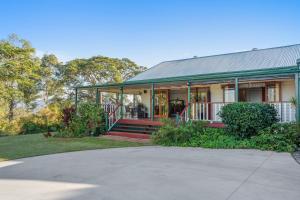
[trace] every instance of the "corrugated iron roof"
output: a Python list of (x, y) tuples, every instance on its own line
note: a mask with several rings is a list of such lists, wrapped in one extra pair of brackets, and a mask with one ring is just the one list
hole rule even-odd
[(127, 81), (136, 81), (152, 79), (167, 78), (183, 76), (198, 75), (227, 72), (231, 72), (249, 70), (255, 70), (273, 68), (278, 68), (295, 66), (297, 65), (297, 61), (300, 57), (300, 43), (295, 45), (255, 50), (248, 51), (225, 54), (209, 56), (200, 57), (196, 57), (187, 59), (168, 61), (163, 62), (150, 68), (146, 71), (141, 73)]

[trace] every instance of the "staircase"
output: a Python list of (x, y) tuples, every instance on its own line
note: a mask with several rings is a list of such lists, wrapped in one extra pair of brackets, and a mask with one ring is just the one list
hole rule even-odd
[(124, 119), (120, 119), (112, 128), (107, 134), (110, 135), (127, 137), (131, 138), (148, 139), (149, 139), (151, 134), (159, 128), (162, 124), (161, 122), (148, 120), (140, 120)]

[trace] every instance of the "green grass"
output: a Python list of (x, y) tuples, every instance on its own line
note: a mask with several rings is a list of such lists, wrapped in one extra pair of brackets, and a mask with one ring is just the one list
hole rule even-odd
[(84, 150), (99, 149), (121, 147), (129, 147), (142, 146), (143, 144), (131, 142), (123, 141), (117, 141), (101, 138), (95, 137), (73, 138), (46, 138), (41, 134), (33, 134), (29, 135), (10, 136), (0, 137), (0, 161), (10, 160), (15, 159), (34, 156), (51, 154), (58, 153), (76, 151)]

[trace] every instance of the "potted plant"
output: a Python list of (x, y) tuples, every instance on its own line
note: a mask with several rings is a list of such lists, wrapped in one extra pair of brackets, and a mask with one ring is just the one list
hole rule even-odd
[(290, 99), (290, 103), (295, 107), (296, 107), (297, 101), (295, 97), (293, 97)]

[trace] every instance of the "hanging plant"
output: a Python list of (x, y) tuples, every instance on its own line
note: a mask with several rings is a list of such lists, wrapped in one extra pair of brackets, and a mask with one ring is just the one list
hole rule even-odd
[(292, 97), (290, 100), (290, 104), (291, 102), (293, 106), (296, 107), (297, 101), (295, 97)]

